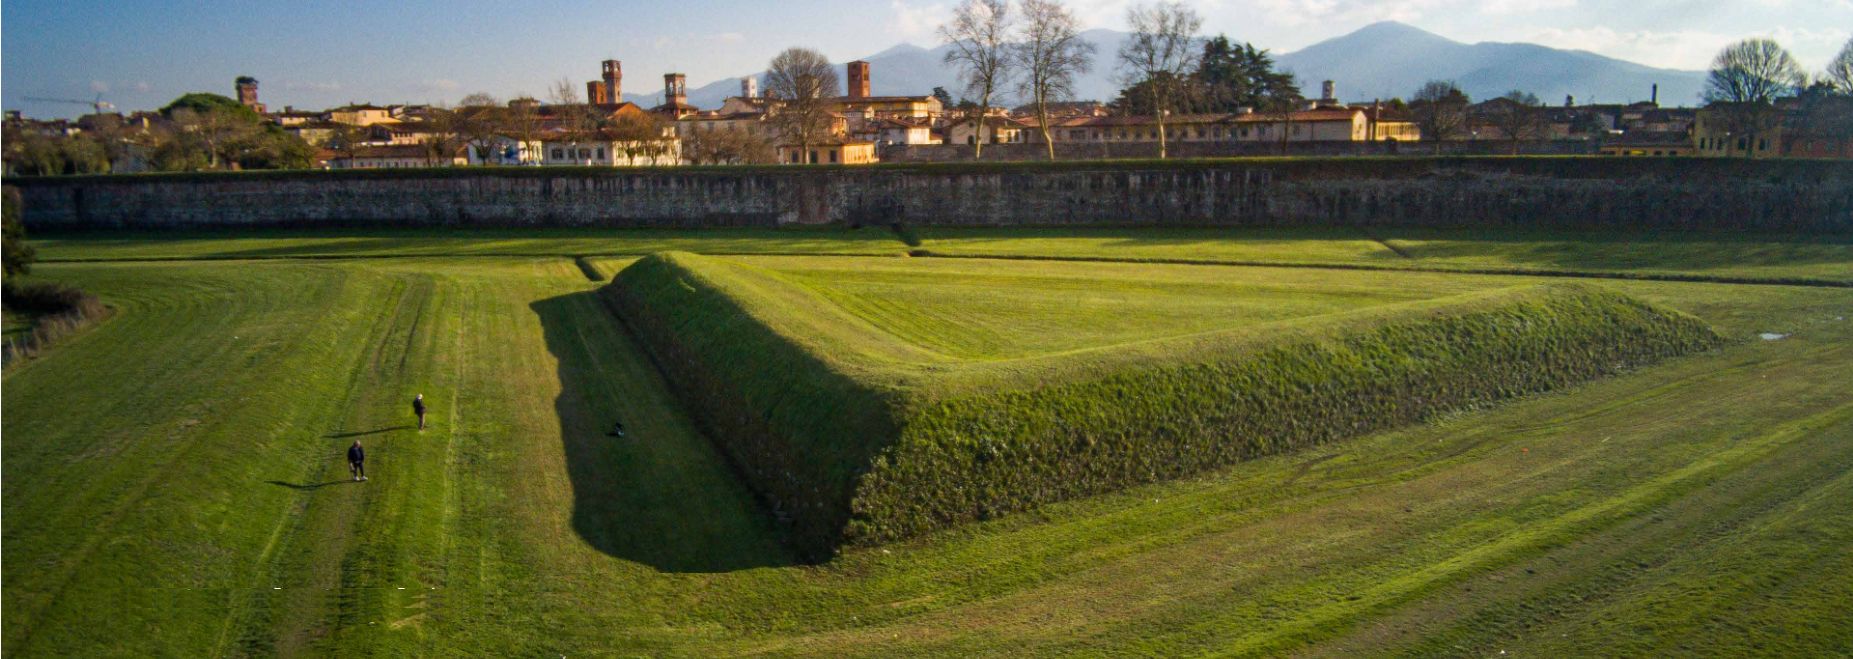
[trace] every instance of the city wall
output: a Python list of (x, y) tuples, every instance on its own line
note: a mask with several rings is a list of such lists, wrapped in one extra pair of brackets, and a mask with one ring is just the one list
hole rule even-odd
[(11, 178), (24, 197), (25, 221), (33, 231), (293, 227), (769, 227), (816, 224), (952, 226), (1315, 226), (1711, 229), (1853, 234), (1853, 162), (1590, 158), (1364, 158), (1340, 159), (1103, 162), (663, 169), (643, 170), (535, 168)]

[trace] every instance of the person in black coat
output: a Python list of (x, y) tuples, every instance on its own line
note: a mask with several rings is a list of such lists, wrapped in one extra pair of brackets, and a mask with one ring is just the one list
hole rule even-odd
[(364, 471), (365, 452), (360, 441), (357, 438), (347, 451), (347, 457), (350, 464), (350, 470), (355, 481), (363, 481), (367, 480)]
[(426, 408), (421, 394), (417, 394), (412, 402), (412, 406), (418, 420), (418, 427), (421, 431), (426, 427), (425, 418)]

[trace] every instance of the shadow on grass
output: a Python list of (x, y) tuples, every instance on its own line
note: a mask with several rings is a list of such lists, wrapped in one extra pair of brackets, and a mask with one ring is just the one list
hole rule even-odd
[[(573, 528), (587, 543), (610, 556), (645, 564), (665, 572), (709, 573), (798, 564), (795, 555), (781, 544), (772, 517), (761, 508), (708, 439), (696, 431), (647, 356), (591, 291), (538, 300), (530, 305), (542, 323), (548, 351), (557, 359), (561, 391), (555, 402), (568, 473), (574, 492)], [(627, 429), (623, 439), (607, 433), (620, 420)]]
[(359, 482), (349, 478), (322, 482), (318, 483), (293, 483), (277, 480), (272, 480), (266, 482), (270, 484), (289, 488), (297, 490), (314, 490), (328, 486)]
[(1528, 230), (1388, 230), (1381, 237), (1397, 243), (1409, 257), (1416, 260), (1482, 262), (1514, 266), (1572, 270), (1654, 270), (1699, 272), (1736, 267), (1853, 263), (1853, 241), (1846, 236), (1775, 236), (1741, 232), (1675, 232), (1669, 231), (1555, 232)]
[(333, 439), (347, 438), (371, 435), (401, 430), (413, 429), (417, 426), (407, 424), (398, 426), (379, 428), (371, 430), (335, 433), (324, 435), (324, 438)]

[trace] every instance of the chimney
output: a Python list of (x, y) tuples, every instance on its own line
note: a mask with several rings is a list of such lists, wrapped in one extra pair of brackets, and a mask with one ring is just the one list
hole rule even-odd
[(611, 103), (607, 93), (606, 83), (602, 81), (588, 81), (586, 84), (587, 91), (586, 95), (587, 103), (593, 105), (605, 105)]
[(621, 102), (621, 63), (617, 60), (603, 60), (602, 65), (602, 77), (606, 98), (612, 103)]
[(1575, 100), (1573, 95), (1566, 95), (1564, 106), (1567, 108), (1575, 106)]
[(675, 106), (686, 105), (685, 75), (678, 73), (664, 74), (665, 88), (665, 104)]
[(847, 72), (848, 86), (847, 95), (851, 98), (866, 98), (870, 96), (871, 77), (870, 72), (870, 62), (858, 60), (847, 63)]
[(1656, 82), (1651, 88), (1650, 102), (1657, 107), (1657, 96), (1658, 86)]
[(758, 87), (757, 78), (752, 76), (741, 78), (741, 97), (750, 99), (758, 96)]
[(1336, 102), (1335, 87), (1335, 81), (1331, 80), (1325, 80), (1322, 84), (1322, 95), (1321, 100), (1331, 102)]

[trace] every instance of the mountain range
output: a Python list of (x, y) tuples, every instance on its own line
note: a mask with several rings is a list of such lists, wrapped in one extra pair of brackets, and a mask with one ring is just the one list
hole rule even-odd
[[(1460, 43), (1406, 24), (1386, 20), (1293, 52), (1275, 54), (1278, 68), (1295, 73), (1306, 96), (1319, 96), (1321, 80), (1334, 80), (1340, 100), (1359, 102), (1409, 96), (1428, 79), (1454, 80), (1475, 100), (1489, 99), (1515, 89), (1534, 93), (1547, 104), (1556, 105), (1573, 95), (1579, 104), (1628, 102), (1649, 99), (1658, 84), (1658, 100), (1665, 106), (1696, 105), (1705, 80), (1705, 72), (1655, 68), (1578, 50), (1564, 50), (1526, 43)], [(946, 47), (927, 48), (904, 43), (863, 58), (871, 63), (873, 95), (922, 95), (943, 86), (956, 98), (961, 96), (955, 70), (942, 62)], [(1081, 37), (1096, 47), (1094, 68), (1077, 79), (1076, 98), (1106, 101), (1115, 97), (1120, 86), (1113, 71), (1114, 57), (1128, 33), (1102, 29), (1085, 31)], [(689, 103), (711, 109), (740, 92), (740, 78), (760, 72), (717, 81), (688, 90)], [(649, 108), (662, 103), (663, 94), (658, 89), (649, 93), (626, 93), (624, 99)]]

